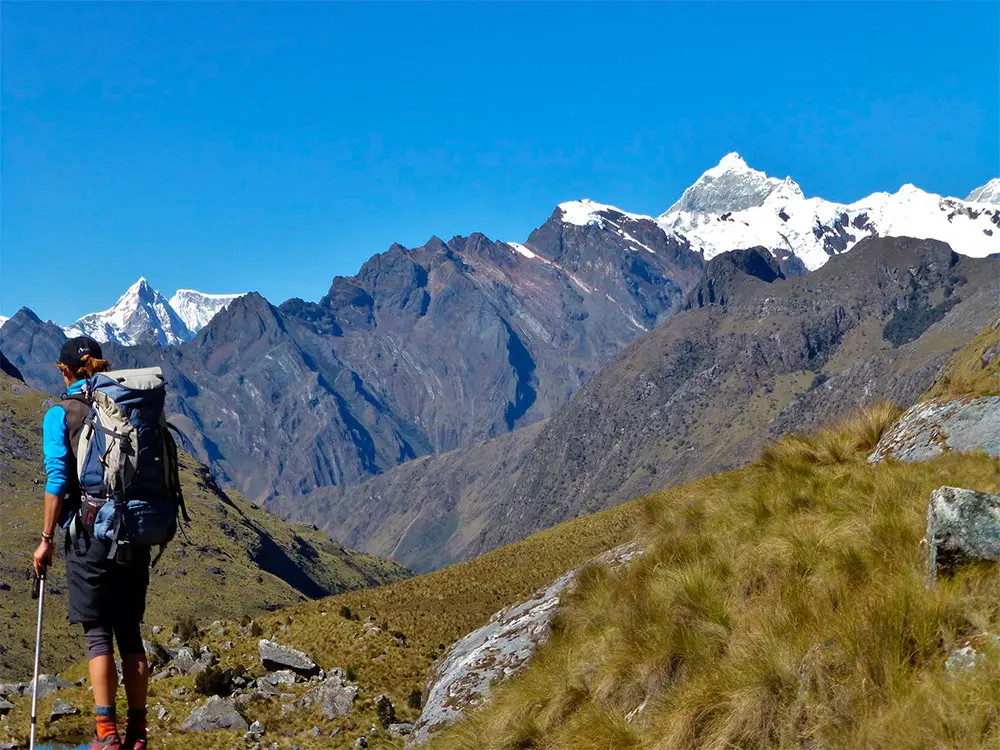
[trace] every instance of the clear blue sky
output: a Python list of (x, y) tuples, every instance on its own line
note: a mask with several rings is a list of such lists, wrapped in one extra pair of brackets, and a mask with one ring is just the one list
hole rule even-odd
[(1, 9), (0, 314), (10, 315), (23, 304), (63, 324), (110, 304), (141, 274), (168, 295), (181, 286), (211, 292), (258, 290), (276, 304), (291, 296), (318, 299), (336, 274), (353, 274), (365, 259), (396, 241), (409, 245), (479, 230), (496, 239), (521, 240), (562, 201), (586, 196), (638, 212), (659, 213), (727, 151), (739, 150), (752, 165), (778, 176), (792, 175), (809, 194), (845, 201), (912, 182), (930, 191), (961, 196), (1000, 173), (1000, 5), (993, 3), (494, 4), (158, 3), (4, 3)]

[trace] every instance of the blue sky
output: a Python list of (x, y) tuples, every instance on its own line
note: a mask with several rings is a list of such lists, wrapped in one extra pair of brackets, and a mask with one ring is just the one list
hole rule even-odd
[(807, 194), (846, 201), (911, 182), (931, 191), (962, 196), (1000, 172), (1000, 4), (910, 3), (429, 4), (241, 3), (4, 3), (0, 12), (0, 314), (11, 315), (23, 304), (63, 324), (110, 304), (141, 274), (168, 295), (180, 286), (211, 292), (258, 290), (276, 304), (291, 296), (318, 299), (336, 274), (353, 274), (365, 259), (396, 241), (409, 245), (479, 230), (496, 239), (521, 240), (562, 201), (586, 196), (637, 212), (658, 213), (726, 152), (737, 149), (753, 167), (798, 180)]

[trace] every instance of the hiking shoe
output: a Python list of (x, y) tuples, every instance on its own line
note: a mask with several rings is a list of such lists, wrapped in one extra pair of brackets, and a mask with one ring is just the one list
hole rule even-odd
[[(95, 736), (90, 747), (90, 750), (123, 750), (123, 746), (121, 740), (117, 734), (114, 734), (104, 739), (99, 739)], [(142, 748), (146, 748), (144, 744)]]

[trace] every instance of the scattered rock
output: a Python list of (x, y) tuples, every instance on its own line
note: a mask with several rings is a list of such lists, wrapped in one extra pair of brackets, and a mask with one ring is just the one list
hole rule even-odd
[(259, 740), (265, 733), (265, 729), (263, 725), (260, 721), (254, 721), (249, 727), (245, 735), (244, 739), (249, 740)]
[(51, 705), (49, 721), (51, 723), (67, 716), (78, 714), (79, 710), (75, 705), (57, 698)]
[(212, 696), (201, 706), (195, 709), (181, 725), (181, 731), (190, 732), (200, 732), (221, 729), (233, 729), (243, 731), (248, 730), (248, 724), (236, 708), (235, 701), (231, 698), (224, 698), (217, 696)]
[(889, 457), (908, 462), (929, 460), (947, 450), (966, 452), (981, 449), (989, 455), (1000, 456), (1000, 395), (979, 398), (955, 400), (944, 403), (933, 402), (916, 404), (885, 434), (869, 458), (873, 464)]
[(151, 631), (153, 635), (158, 635), (163, 632), (164, 629), (163, 626), (158, 625), (154, 625), (153, 627), (152, 625)]
[(388, 726), (387, 730), (390, 735), (402, 737), (412, 734), (415, 725), (411, 723), (393, 723)]
[(992, 647), (1000, 650), (1000, 636), (986, 634), (982, 634), (969, 639), (961, 648), (953, 650), (946, 661), (945, 666), (946, 670), (952, 671), (956, 670), (966, 671), (974, 668), (984, 660), (984, 655), (980, 652), (985, 642), (992, 641)]
[[(55, 675), (43, 674), (38, 677), (38, 698), (43, 699), (62, 689), (73, 687), (72, 683), (66, 681)], [(31, 688), (29, 683), (26, 694), (30, 693)]]
[(998, 343), (986, 350), (981, 357), (981, 365), (984, 369), (989, 366), (998, 355), (1000, 355), (1000, 343)]
[(339, 670), (334, 670), (324, 683), (308, 691), (292, 704), (283, 707), (283, 716), (293, 710), (307, 707), (318, 704), (321, 712), (325, 717), (332, 720), (350, 714), (358, 693), (356, 686), (344, 684), (342, 675)]
[(369, 746), (366, 738), (362, 736), (363, 737), (358, 737), (355, 741), (353, 746), (359, 748), (368, 748)]
[(991, 495), (970, 490), (951, 487), (943, 487), (933, 492), (928, 509), (926, 538), (929, 548), (927, 578), (928, 589), (932, 586), (939, 571), (948, 572), (963, 562), (971, 560), (1000, 561), (1000, 495)]
[(303, 676), (308, 677), (319, 673), (319, 667), (311, 658), (304, 653), (296, 649), (280, 645), (267, 639), (261, 639), (258, 644), (259, 653), (262, 666), (267, 669), (289, 669)]
[(203, 647), (196, 656), (194, 649), (188, 647), (183, 647), (178, 650), (176, 655), (170, 663), (171, 666), (178, 670), (182, 675), (196, 675), (207, 670), (216, 663), (217, 659), (208, 649)]
[(157, 711), (157, 719), (161, 721), (165, 720), (169, 717), (169, 713), (164, 706), (158, 704), (156, 707)]
[[(465, 709), (483, 703), (490, 693), (492, 685), (505, 681), (520, 672), (537, 647), (548, 639), (551, 622), (563, 593), (571, 587), (577, 571), (567, 573), (545, 588), (538, 591), (527, 601), (508, 607), (495, 614), (488, 624), (460, 639), (435, 667), (429, 682), (424, 708), (407, 742), (407, 748), (422, 743), (434, 732), (458, 720)], [(642, 553), (635, 543), (628, 543), (595, 558), (594, 563), (620, 566)]]
[(14, 704), (4, 698), (0, 698), (0, 716), (4, 716), (11, 710), (14, 708)]

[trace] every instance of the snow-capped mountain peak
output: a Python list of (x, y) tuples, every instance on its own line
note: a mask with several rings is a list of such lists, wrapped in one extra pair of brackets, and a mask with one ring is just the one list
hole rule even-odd
[(571, 224), (579, 226), (596, 225), (603, 227), (604, 220), (615, 215), (626, 217), (633, 220), (642, 220), (653, 221), (652, 217), (643, 215), (630, 213), (613, 206), (596, 202), (589, 199), (584, 199), (576, 201), (565, 202), (558, 205), (562, 213), (561, 220), (566, 224)]
[(987, 203), (995, 205), (1000, 205), (1000, 178), (994, 178), (984, 185), (972, 191), (966, 199), (971, 202)]
[(195, 334), (207, 325), (215, 315), (222, 311), (234, 300), (243, 295), (239, 294), (209, 294), (187, 289), (180, 289), (169, 299), (169, 305), (184, 322), (191, 333)]
[(112, 308), (85, 316), (66, 329), (67, 335), (87, 335), (100, 342), (112, 341), (125, 345), (133, 345), (141, 343), (155, 343), (161, 345), (179, 344), (193, 335), (184, 322), (170, 306), (165, 297), (150, 286), (145, 277), (140, 277), (119, 299)]
[(794, 185), (789, 178), (783, 181), (751, 168), (737, 152), (731, 152), (722, 158), (716, 166), (704, 172), (695, 183), (685, 190), (680, 199), (663, 214), (660, 219), (683, 212), (701, 214), (719, 214), (729, 211), (739, 211), (761, 205), (771, 193), (788, 183)]
[[(904, 184), (895, 193), (877, 192), (851, 204), (841, 204), (818, 198), (808, 198), (792, 179), (778, 180), (748, 167), (739, 156), (731, 153), (684, 192), (682, 199), (656, 220), (663, 230), (683, 235), (707, 259), (727, 251), (763, 245), (779, 257), (796, 256), (810, 271), (820, 267), (833, 255), (845, 252), (866, 236), (907, 236), (947, 241), (956, 252), (977, 257), (1000, 251), (1000, 209), (929, 193), (912, 184)], [(974, 192), (982, 200), (991, 200), (990, 184)]]
[(0, 315), (0, 329), (9, 319), (9, 317), (4, 316)]

